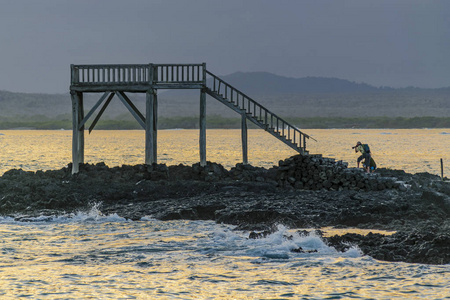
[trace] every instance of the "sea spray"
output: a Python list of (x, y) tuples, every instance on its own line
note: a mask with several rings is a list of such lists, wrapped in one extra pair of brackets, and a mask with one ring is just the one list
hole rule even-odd
[(63, 212), (56, 214), (42, 214), (34, 216), (25, 215), (17, 214), (13, 216), (9, 217), (0, 217), (0, 223), (36, 223), (36, 224), (43, 223), (62, 223), (85, 222), (91, 222), (95, 223), (104, 222), (122, 222), (128, 220), (115, 214), (117, 213), (105, 215), (101, 212), (99, 208), (102, 204), (99, 202), (92, 202), (90, 206), (85, 209), (77, 211), (72, 213), (67, 213)]
[[(235, 226), (216, 223), (212, 221), (190, 221), (184, 220), (162, 221), (149, 218), (133, 222), (110, 215), (99, 215), (95, 208), (89, 212), (60, 216), (44, 222), (38, 217), (35, 222), (20, 222), (4, 217), (5, 223), (0, 222), (2, 241), (0, 256), (2, 263), (2, 276), (0, 283), (3, 298), (13, 298), (17, 295), (35, 295), (39, 298), (53, 299), (68, 298), (97, 298), (112, 299), (133, 297), (138, 299), (177, 298), (187, 299), (222, 298), (226, 295), (231, 295), (235, 298), (310, 298), (312, 294), (317, 298), (341, 297), (405, 298), (414, 294), (418, 298), (446, 298), (448, 287), (449, 266), (434, 266), (400, 263), (381, 263), (367, 256), (360, 256), (355, 247), (343, 253), (327, 246), (315, 232), (306, 235), (279, 225), (276, 231), (260, 239), (248, 239), (248, 231), (235, 230)], [(310, 253), (298, 253), (290, 251), (296, 247), (318, 251)]]

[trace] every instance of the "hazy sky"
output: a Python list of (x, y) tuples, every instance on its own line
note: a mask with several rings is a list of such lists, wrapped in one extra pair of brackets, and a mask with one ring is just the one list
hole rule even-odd
[(381, 86), (405, 87), (412, 86), (436, 88), (450, 86), (450, 1), (416, 0), (376, 0), (372, 1), (356, 0), (305, 1), (299, 0), (163, 0), (0, 0), (0, 90), (19, 92), (63, 93), (69, 92), (70, 78), (70, 64), (171, 63), (207, 63), (207, 69), (218, 75), (225, 75), (238, 71), (265, 71), (289, 77), (321, 76), (334, 77)]

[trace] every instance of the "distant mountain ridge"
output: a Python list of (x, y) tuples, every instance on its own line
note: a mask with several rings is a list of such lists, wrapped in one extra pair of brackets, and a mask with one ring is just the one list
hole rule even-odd
[[(398, 91), (402, 92), (409, 91), (450, 91), (450, 87), (445, 87), (436, 89), (432, 89), (413, 87), (395, 88), (386, 86), (378, 87), (362, 82), (360, 83), (344, 79), (329, 77), (314, 77), (312, 76), (297, 78), (282, 76), (267, 72), (236, 72), (231, 74), (218, 76), (226, 82), (247, 95), (271, 95), (294, 94), (307, 94), (354, 93), (391, 92)], [(197, 91), (187, 90), (171, 90), (163, 93), (168, 96), (186, 96), (197, 95)]]
[(237, 72), (224, 76), (220, 76), (223, 80), (237, 88), (241, 86), (250, 93), (262, 94), (282, 94), (305, 93), (338, 93), (361, 92), (370, 92), (379, 91), (380, 89), (365, 83), (358, 83), (343, 79), (323, 77), (310, 77), (296, 78), (281, 76), (266, 72)]
[[(358, 83), (343, 79), (320, 77), (291, 78), (266, 72), (237, 72), (219, 77), (239, 90), (282, 117), (422, 117), (426, 116), (439, 117), (450, 117), (450, 87), (437, 89), (377, 87), (364, 83)], [(45, 94), (18, 93), (0, 91), (0, 116), (3, 121), (31, 116), (43, 119), (47, 118), (71, 120), (72, 111), (70, 94)], [(197, 116), (199, 112), (199, 90), (158, 90), (158, 114), (162, 117), (189, 116)], [(120, 100), (115, 97), (104, 113), (104, 118), (132, 118)], [(207, 113), (211, 115), (215, 114), (224, 117), (236, 117), (236, 113), (208, 96)], [(84, 95), (85, 113), (89, 111), (101, 96), (98, 92)], [(145, 95), (137, 93), (129, 95), (134, 104), (139, 108), (141, 112), (145, 112)]]

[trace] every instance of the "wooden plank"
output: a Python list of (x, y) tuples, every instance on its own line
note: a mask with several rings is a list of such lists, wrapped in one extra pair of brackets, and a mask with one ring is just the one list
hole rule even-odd
[[(84, 133), (85, 129), (82, 125), (79, 129), (79, 143), (78, 141), (79, 147), (79, 163), (84, 163)], [(79, 124), (84, 118), (84, 106), (83, 93), (77, 93), (79, 98), (78, 120)]]
[(151, 165), (154, 163), (153, 160), (153, 133), (152, 127), (153, 123), (153, 90), (148, 90), (146, 94), (146, 113), (145, 136), (145, 164), (147, 165)]
[(153, 124), (152, 128), (153, 132), (153, 159), (154, 163), (157, 163), (157, 135), (158, 111), (158, 105), (157, 90), (154, 90), (154, 92), (153, 99), (154, 97), (153, 106)]
[(241, 114), (241, 136), (242, 142), (243, 160), (243, 164), (248, 164), (248, 146), (247, 127), (247, 118), (246, 114)]
[(120, 90), (117, 94), (117, 95), (122, 102), (127, 108), (134, 117), (142, 127), (144, 129), (146, 128), (145, 119), (145, 118), (134, 105), (128, 97), (121, 91)]
[(109, 92), (105, 92), (101, 98), (98, 101), (92, 108), (81, 122), (79, 125), (79, 129), (80, 128), (85, 125), (85, 124), (95, 111), (106, 98), (108, 96)]
[(79, 164), (84, 162), (84, 126), (79, 127), (80, 122), (83, 118), (83, 97), (82, 93), (76, 92), (71, 92), (72, 104), (73, 133), (72, 140), (72, 174), (75, 174), (79, 172)]
[(94, 93), (101, 92), (116, 91), (133, 92), (139, 92), (144, 93), (152, 86), (149, 84), (143, 84), (141, 83), (133, 85), (125, 84), (118, 84), (115, 82), (110, 83), (106, 82), (107, 83), (91, 84), (85, 84), (81, 83), (77, 85), (72, 85), (70, 88), (71, 91), (84, 92), (96, 92)]
[(145, 146), (145, 165), (152, 165), (157, 163), (157, 103), (156, 90), (151, 89), (146, 92), (146, 109)]
[(174, 83), (169, 83), (167, 82), (161, 83), (161, 81), (157, 81), (153, 86), (152, 84), (152, 88), (159, 89), (201, 89), (205, 86), (200, 82), (194, 82)]
[(207, 76), (206, 63), (202, 63), (202, 76), (201, 80), (202, 80), (204, 86), (206, 86), (206, 78)]
[(133, 83), (123, 83), (119, 84), (116, 82), (87, 83), (80, 83), (76, 85), (71, 85), (70, 89), (71, 91), (86, 92), (100, 92), (115, 91), (132, 92), (136, 92), (145, 93), (149, 88), (158, 89), (200, 89), (204, 87), (201, 82), (192, 82), (170, 83), (161, 83), (161, 81), (155, 81), (155, 84), (145, 83), (141, 82)]
[(143, 120), (145, 120), (145, 118), (142, 114), (135, 106), (132, 102), (124, 92), (119, 92), (119, 93), (133, 109), (139, 117)]
[(92, 123), (89, 128), (89, 134), (90, 134), (96, 125), (100, 118), (111, 101), (115, 94), (115, 92), (112, 92), (109, 96), (105, 103), (104, 104), (101, 109)]
[(71, 92), (72, 106), (72, 116), (73, 124), (72, 145), (72, 174), (75, 174), (79, 172), (78, 150), (78, 139), (79, 141), (78, 134), (79, 133), (78, 126), (78, 97), (77, 97), (75, 92)]
[(200, 135), (199, 139), (200, 153), (200, 166), (206, 166), (206, 94), (205, 89), (201, 89), (200, 100)]
[(79, 83), (79, 69), (72, 64), (71, 67), (71, 84), (75, 84)]

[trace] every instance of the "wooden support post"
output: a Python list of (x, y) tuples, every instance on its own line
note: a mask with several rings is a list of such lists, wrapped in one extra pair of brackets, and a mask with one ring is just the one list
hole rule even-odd
[(444, 171), (443, 164), (443, 160), (441, 157), (440, 161), (441, 169), (441, 179), (444, 180)]
[(72, 104), (73, 127), (72, 150), (72, 174), (78, 173), (79, 169), (79, 164), (84, 162), (84, 125), (80, 127), (81, 122), (84, 118), (83, 95), (81, 92), (71, 92)]
[(146, 105), (145, 134), (146, 138), (145, 147), (145, 164), (148, 165), (157, 164), (157, 97), (156, 90), (151, 89), (146, 92)]
[(200, 135), (199, 139), (200, 149), (200, 166), (206, 166), (206, 93), (204, 89), (201, 90), (200, 101)]
[(246, 114), (244, 113), (242, 114), (241, 115), (241, 134), (242, 142), (243, 160), (243, 164), (248, 164), (248, 146), (247, 127), (247, 121)]
[(154, 97), (153, 106), (153, 159), (154, 163), (157, 163), (157, 131), (158, 125), (157, 127), (158, 119), (158, 106), (157, 91), (155, 88), (153, 99)]
[[(79, 163), (83, 164), (84, 162), (84, 136), (85, 126), (83, 125), (84, 126), (79, 126)], [(80, 97), (79, 106), (79, 116), (78, 123), (80, 124), (84, 118), (84, 104), (83, 93), (79, 93), (79, 99)]]
[(206, 76), (206, 63), (202, 63), (202, 76), (203, 86), (207, 87), (206, 86), (207, 81)]
[(78, 125), (79, 127), (78, 120), (78, 98), (76, 94), (76, 92), (71, 92), (72, 106), (73, 131), (72, 138), (72, 174), (78, 173), (79, 169), (78, 152)]

